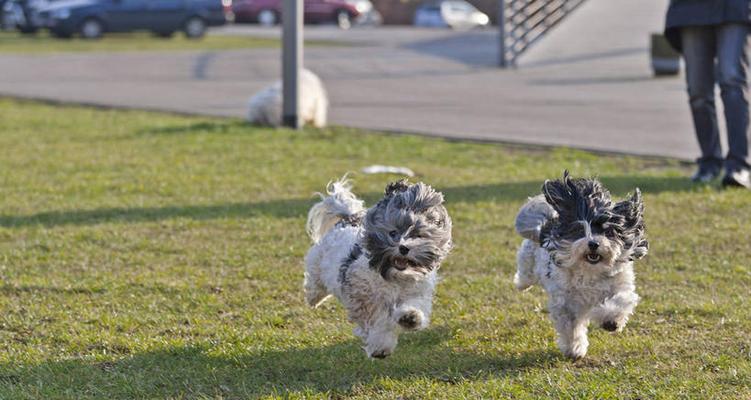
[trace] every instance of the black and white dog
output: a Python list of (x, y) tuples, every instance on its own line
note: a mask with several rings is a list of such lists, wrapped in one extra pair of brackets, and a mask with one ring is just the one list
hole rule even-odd
[(306, 268), (304, 284), (306, 302), (315, 308), (332, 295), (336, 296), (347, 309), (349, 320), (357, 325), (354, 331), (365, 343), (364, 349), (369, 357), (382, 358), (389, 356), (397, 346), (399, 332), (426, 328), (429, 324), (438, 268), (452, 247), (452, 222), (443, 204), (443, 195), (424, 183), (409, 184), (405, 181), (391, 183), (386, 188), (384, 197), (372, 208), (365, 210), (362, 202), (351, 191), (347, 179), (331, 183), (327, 188), (328, 196), (322, 196), (322, 201), (313, 206), (308, 215), (307, 230), (314, 244), (309, 250), (305, 259)]
[(566, 356), (575, 359), (585, 356), (588, 348), (587, 330), (590, 320), (609, 331), (622, 331), (640, 298), (635, 292), (633, 262), (646, 256), (648, 249), (643, 218), (643, 202), (638, 187), (630, 198), (616, 203), (612, 202), (609, 191), (596, 179), (571, 179), (566, 171), (562, 180), (546, 181), (542, 187), (542, 194), (532, 198), (522, 207), (516, 218), (516, 231), (525, 238), (517, 254), (517, 270), (514, 280), (517, 289), (524, 290), (535, 284), (543, 286), (549, 297), (549, 311), (558, 335), (558, 346)]

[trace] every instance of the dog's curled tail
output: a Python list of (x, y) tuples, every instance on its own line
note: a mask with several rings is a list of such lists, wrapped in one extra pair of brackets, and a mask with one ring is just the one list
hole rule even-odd
[(351, 191), (351, 184), (346, 175), (340, 179), (329, 183), (326, 189), (327, 195), (319, 194), (321, 200), (310, 209), (306, 225), (306, 229), (313, 242), (316, 243), (332, 228), (342, 219), (355, 215), (364, 211), (363, 201), (357, 198)]
[(539, 195), (529, 199), (521, 208), (518, 213), (515, 222), (515, 229), (521, 236), (539, 243), (541, 242), (541, 232), (546, 223), (558, 217), (557, 213), (548, 203), (543, 195)]

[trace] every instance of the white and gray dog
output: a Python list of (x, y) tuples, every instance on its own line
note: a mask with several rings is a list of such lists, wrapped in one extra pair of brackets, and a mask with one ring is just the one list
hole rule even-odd
[(332, 295), (336, 296), (346, 308), (349, 320), (357, 325), (353, 332), (365, 342), (364, 349), (369, 357), (383, 358), (388, 356), (395, 350), (400, 332), (424, 329), (428, 326), (432, 308), (432, 300), (437, 280), (437, 271), (452, 246), (452, 222), (443, 204), (443, 195), (424, 183), (409, 184), (404, 180), (389, 184), (385, 190), (385, 196), (372, 208), (365, 210), (362, 202), (351, 191), (350, 183), (344, 179), (328, 184), (326, 196), (310, 209), (306, 228), (314, 244), (305, 257), (306, 270), (304, 284), (306, 302), (315, 308)]
[(596, 179), (571, 179), (566, 170), (562, 180), (546, 181), (542, 187), (543, 194), (532, 198), (522, 207), (516, 219), (516, 231), (525, 238), (517, 254), (518, 269), (514, 278), (517, 289), (524, 290), (535, 284), (541, 284), (548, 294), (550, 316), (557, 332), (559, 349), (568, 357), (577, 359), (585, 356), (588, 348), (587, 329), (591, 320), (607, 331), (622, 331), (640, 298), (635, 292), (633, 261), (644, 257), (648, 250), (643, 219), (643, 203), (639, 189), (628, 199), (613, 204), (609, 191)]
[[(304, 124), (310, 124), (316, 128), (326, 127), (329, 104), (327, 93), (320, 78), (314, 73), (307, 69), (302, 69), (300, 76), (300, 117)], [(248, 108), (248, 121), (254, 124), (266, 126), (278, 127), (282, 125), (282, 82), (279, 81), (260, 91), (250, 98)]]

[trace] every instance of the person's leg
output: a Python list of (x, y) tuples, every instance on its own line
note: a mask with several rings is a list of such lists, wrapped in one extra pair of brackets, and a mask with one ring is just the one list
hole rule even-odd
[(717, 28), (716, 35), (717, 42), (718, 78), (723, 102), (728, 133), (729, 150), (725, 162), (725, 167), (728, 175), (738, 171), (748, 170), (751, 162), (749, 155), (749, 107), (747, 74), (749, 66), (748, 53), (748, 42), (749, 26), (745, 24), (725, 24)]
[(701, 157), (697, 160), (699, 164), (699, 170), (692, 179), (704, 182), (712, 179), (718, 175), (722, 164), (722, 156), (714, 97), (716, 44), (714, 27), (708, 26), (701, 27), (686, 27), (681, 30), (683, 53), (686, 68), (686, 79), (691, 110), (696, 134), (701, 150)]

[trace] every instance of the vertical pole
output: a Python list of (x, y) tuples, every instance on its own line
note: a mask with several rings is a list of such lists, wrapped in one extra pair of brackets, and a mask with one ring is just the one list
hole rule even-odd
[(506, 55), (506, 39), (505, 24), (506, 24), (504, 12), (505, 10), (505, 0), (498, 0), (498, 9), (497, 20), (499, 31), (499, 66), (502, 68), (507, 68), (508, 62)]
[(302, 0), (283, 0), (282, 18), (283, 24), (282, 74), (283, 100), (283, 125), (295, 129), (299, 129), (301, 125), (299, 100), (300, 96), (300, 71), (303, 60), (303, 13)]

